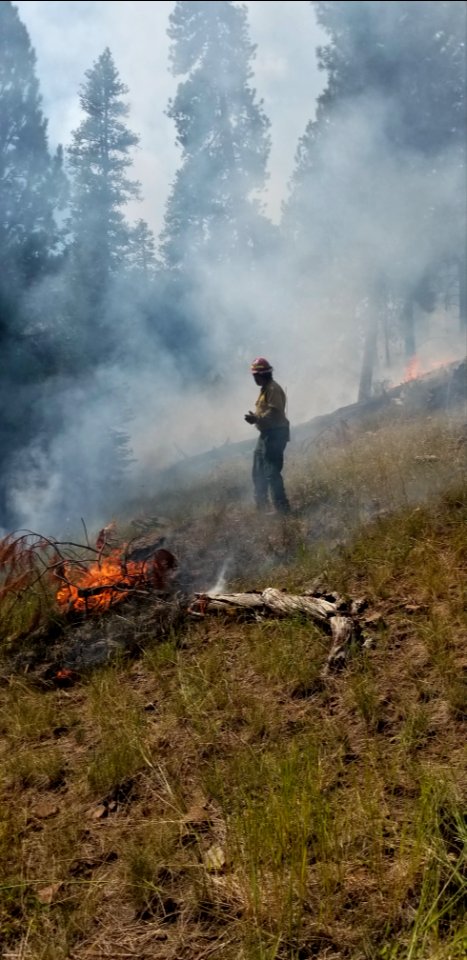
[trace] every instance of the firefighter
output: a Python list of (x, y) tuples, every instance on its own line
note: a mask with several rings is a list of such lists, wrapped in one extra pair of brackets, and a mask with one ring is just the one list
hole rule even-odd
[(251, 365), (251, 369), (255, 382), (260, 388), (260, 393), (255, 405), (255, 412), (249, 411), (245, 416), (246, 422), (256, 426), (259, 432), (258, 441), (254, 452), (253, 469), (252, 474), (257, 508), (261, 511), (267, 509), (270, 495), (276, 511), (282, 514), (290, 514), (290, 508), (281, 473), (283, 465), (285, 447), (290, 438), (289, 422), (285, 414), (286, 398), (284, 391), (272, 378), (273, 368), (265, 358), (260, 357), (255, 359)]

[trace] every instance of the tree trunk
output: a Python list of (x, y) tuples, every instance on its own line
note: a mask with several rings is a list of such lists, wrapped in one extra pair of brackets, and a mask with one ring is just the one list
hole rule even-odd
[(384, 313), (383, 323), (384, 335), (385, 362), (387, 367), (389, 367), (391, 362), (390, 342), (389, 331), (389, 322), (388, 309), (386, 309)]
[(463, 330), (467, 327), (467, 269), (466, 256), (458, 257), (458, 272), (459, 294), (459, 321), (460, 329)]
[(368, 322), (366, 330), (358, 396), (358, 402), (371, 398), (373, 373), (376, 358), (377, 348), (378, 322), (377, 317), (373, 311)]
[(414, 316), (414, 302), (412, 297), (410, 296), (405, 301), (403, 309), (403, 322), (404, 340), (405, 356), (406, 360), (409, 360), (416, 355), (415, 329)]

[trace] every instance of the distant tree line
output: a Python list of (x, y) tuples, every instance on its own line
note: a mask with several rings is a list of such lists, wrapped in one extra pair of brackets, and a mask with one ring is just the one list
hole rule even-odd
[[(280, 226), (266, 217), (263, 201), (270, 147), (270, 123), (252, 85), (255, 46), (250, 42), (246, 8), (225, 0), (190, 2), (176, 2), (169, 23), (171, 70), (180, 83), (168, 108), (182, 156), (166, 204), (165, 220), (158, 240), (142, 218), (132, 225), (127, 218), (127, 202), (140, 197), (140, 186), (132, 176), (133, 154), (139, 139), (128, 126), (127, 92), (108, 48), (87, 71), (79, 93), (82, 120), (68, 145), (51, 154), (30, 38), (13, 2), (0, 3), (0, 524), (11, 526), (17, 521), (9, 495), (19, 473), (46, 458), (51, 436), (66, 428), (59, 400), (65, 382), (94, 397), (98, 417), (99, 401), (94, 374), (104, 364), (152, 364), (157, 379), (159, 358), (173, 356), (187, 378), (205, 377), (213, 362), (203, 313), (220, 314), (235, 340), (235, 318), (221, 300), (216, 278), (231, 276), (234, 283), (255, 282), (266, 291), (271, 263), (294, 262), (289, 297), (292, 312), (312, 297), (332, 316), (344, 316), (361, 356), (360, 396), (370, 394), (377, 348), (383, 341), (389, 355), (395, 335), (402, 337), (408, 358), (416, 351), (415, 304), (429, 313), (450, 290), (457, 303), (460, 323), (467, 326), (465, 198), (465, 5), (455, 2), (317, 2), (312, 5), (328, 40), (317, 56), (328, 82), (300, 142)], [(124, 424), (105, 424), (99, 456), (106, 475), (117, 489), (130, 455)]]
[(310, 122), (300, 142), (282, 227), (284, 235), (300, 249), (301, 270), (312, 285), (320, 271), (325, 272), (324, 298), (329, 296), (329, 265), (332, 269), (333, 297), (338, 313), (355, 316), (359, 303), (366, 302), (359, 396), (369, 396), (378, 341), (384, 339), (387, 360), (394, 337), (402, 337), (407, 361), (417, 352), (414, 305), (429, 313), (450, 298), (456, 300), (461, 327), (467, 328), (466, 271), (466, 4), (452, 2), (314, 2), (315, 13), (328, 38), (328, 44), (318, 51), (319, 63), (327, 75), (327, 86), (318, 101), (316, 118)]

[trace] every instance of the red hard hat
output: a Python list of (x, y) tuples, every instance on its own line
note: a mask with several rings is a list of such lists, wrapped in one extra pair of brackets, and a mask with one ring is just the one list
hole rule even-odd
[(273, 369), (268, 360), (262, 357), (258, 357), (252, 362), (251, 366), (251, 370), (252, 374), (259, 373), (267, 373), (272, 372)]

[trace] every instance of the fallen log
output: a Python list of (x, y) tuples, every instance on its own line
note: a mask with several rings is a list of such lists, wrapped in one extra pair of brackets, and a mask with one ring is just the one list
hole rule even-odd
[(335, 615), (337, 608), (336, 604), (320, 598), (316, 597), (296, 595), (290, 595), (283, 591), (273, 588), (266, 588), (261, 595), (265, 606), (274, 613), (288, 616), (299, 613), (307, 615), (320, 622), (325, 622), (331, 617)]
[(308, 595), (293, 595), (272, 587), (268, 587), (261, 592), (252, 592), (225, 594), (211, 593), (197, 594), (195, 600), (190, 607), (190, 612), (199, 615), (208, 613), (239, 610), (266, 613), (270, 612), (276, 615), (290, 616), (298, 613), (302, 613), (324, 623), (337, 613), (338, 605), (318, 597), (312, 597)]
[(342, 615), (342, 607), (353, 606), (336, 593), (334, 602), (319, 596), (289, 594), (276, 588), (268, 587), (261, 591), (226, 594), (210, 593), (198, 594), (188, 609), (189, 614), (200, 617), (212, 614), (222, 614), (243, 616), (249, 612), (255, 617), (279, 616), (284, 617), (300, 614), (310, 618), (332, 634), (332, 646), (322, 673), (323, 678), (341, 669), (346, 663), (350, 650), (361, 634), (358, 622), (353, 616)]
[(337, 615), (330, 618), (330, 624), (333, 643), (322, 675), (327, 676), (329, 672), (336, 672), (344, 667), (347, 660), (349, 652), (358, 635), (355, 622), (352, 618), (345, 616)]
[(253, 592), (226, 594), (208, 593), (196, 594), (194, 600), (189, 607), (188, 612), (193, 615), (198, 616), (203, 616), (208, 613), (236, 612), (242, 609), (248, 611), (256, 612), (264, 610), (264, 603), (261, 593)]

